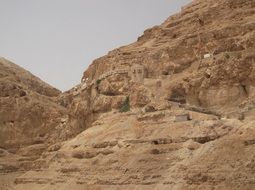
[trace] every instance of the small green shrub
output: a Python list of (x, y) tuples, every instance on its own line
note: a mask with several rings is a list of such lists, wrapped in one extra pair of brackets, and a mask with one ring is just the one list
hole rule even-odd
[(98, 78), (96, 81), (96, 89), (99, 90), (99, 85), (101, 82), (100, 78), (99, 80)]
[(127, 97), (122, 105), (120, 109), (120, 112), (126, 112), (130, 111), (130, 104), (129, 97)]
[(100, 84), (101, 80), (99, 79), (96, 80), (96, 85), (98, 86)]

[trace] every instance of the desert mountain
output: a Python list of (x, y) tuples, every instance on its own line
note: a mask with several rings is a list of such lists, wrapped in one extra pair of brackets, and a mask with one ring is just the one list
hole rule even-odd
[[(59, 124), (62, 117), (67, 113), (65, 109), (56, 103), (57, 96), (62, 92), (52, 87), (22, 68), (1, 57), (0, 62), (0, 139), (0, 163), (4, 162), (5, 164), (1, 165), (0, 170), (11, 171), (15, 171), (24, 167), (25, 167), (25, 162), (28, 166), (29, 161), (39, 158), (42, 151), (46, 149), (46, 146), (41, 143), (46, 143), (56, 142), (56, 129)], [(32, 155), (31, 160), (27, 159), (23, 160), (23, 162), (18, 162), (19, 156), (17, 155)], [(36, 154), (31, 153), (34, 149), (38, 150)]]
[(17, 66), (1, 59), (1, 67), (0, 128), (0, 188), (5, 189), (25, 190), (54, 189), (64, 190), (70, 188), (79, 189), (158, 189), (193, 190), (197, 189), (232, 190), (250, 190), (255, 188), (255, 130), (254, 126), (255, 100), (255, 64), (255, 0), (195, 0), (181, 9), (180, 13), (171, 16), (162, 24), (147, 30), (138, 38), (137, 42), (121, 47), (94, 61), (84, 73), (80, 84), (66, 92), (61, 93)]

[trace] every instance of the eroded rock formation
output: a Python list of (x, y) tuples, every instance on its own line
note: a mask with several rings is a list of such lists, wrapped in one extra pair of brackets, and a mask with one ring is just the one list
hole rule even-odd
[(180, 13), (171, 16), (162, 24), (149, 29), (134, 43), (117, 49), (94, 61), (84, 73), (80, 84), (66, 92), (62, 93), (15, 65), (3, 59), (0, 60), (0, 187), (5, 190), (46, 189), (167, 189), (185, 190), (202, 189), (241, 189), (255, 189), (255, 146), (254, 112), (255, 104), (254, 78), (255, 58), (255, 0), (195, 0), (181, 9)]

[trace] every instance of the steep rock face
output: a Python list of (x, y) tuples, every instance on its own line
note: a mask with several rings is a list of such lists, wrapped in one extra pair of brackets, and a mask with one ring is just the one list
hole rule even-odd
[[(200, 1), (196, 0), (186, 7), (180, 13), (170, 17), (163, 24), (145, 31), (138, 41), (128, 46), (125, 46), (110, 52), (105, 56), (94, 61), (93, 63), (84, 73), (83, 79), (96, 80), (102, 75), (110, 71), (125, 67), (129, 68), (136, 64), (144, 65), (145, 79), (160, 79), (167, 83), (166, 88), (166, 96), (170, 96), (176, 88), (183, 91), (183, 95), (188, 103), (192, 105), (199, 106), (214, 110), (220, 110), (224, 107), (223, 111), (232, 111), (232, 108), (237, 108), (240, 103), (248, 97), (252, 95), (254, 76), (254, 47), (255, 45), (254, 0), (242, 1)], [(103, 86), (108, 86), (108, 90), (107, 94), (120, 94), (113, 91), (108, 83)], [(118, 79), (120, 82), (125, 80)]]

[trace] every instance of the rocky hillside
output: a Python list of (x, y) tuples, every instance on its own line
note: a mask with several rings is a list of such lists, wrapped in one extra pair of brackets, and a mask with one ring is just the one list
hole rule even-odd
[[(56, 101), (57, 96), (59, 96), (61, 92), (45, 83), (27, 71), (1, 57), (0, 62), (0, 173), (17, 172), (15, 171), (31, 168), (33, 162), (41, 156), (42, 152), (46, 150), (48, 145), (58, 140), (55, 138), (59, 136), (58, 130), (61, 124), (61, 120), (67, 113), (66, 109), (57, 104)], [(1, 174), (0, 181), (0, 189), (2, 189), (2, 178)]]
[(255, 0), (195, 0), (181, 9), (180, 13), (171, 16), (162, 24), (149, 29), (134, 43), (111, 51), (106, 55), (94, 61), (84, 73), (81, 83), (66, 92), (61, 93), (43, 83), (18, 67), (5, 61), (0, 72), (2, 86), (0, 103), (0, 131), (0, 188), (5, 189), (25, 190), (50, 189), (158, 189), (195, 190), (199, 189), (250, 190), (255, 188), (255, 130), (254, 126), (255, 100), (254, 71), (255, 65)]
[[(199, 1), (197, 0), (188, 5), (178, 14), (174, 15), (169, 18), (161, 25), (146, 30), (142, 36), (138, 38), (138, 41), (130, 45), (122, 47), (111, 52), (107, 55), (94, 61), (92, 65), (84, 73), (84, 78), (96, 79), (105, 72), (120, 67), (129, 67), (135, 64), (140, 64), (144, 66), (145, 74), (145, 79), (158, 79), (167, 84), (164, 95), (169, 99), (175, 96), (182, 97), (185, 102), (189, 104), (214, 110), (215, 111), (232, 111), (226, 108), (238, 106), (243, 100), (254, 95), (253, 88), (254, 75), (253, 71), (255, 38), (254, 33), (255, 24), (254, 21), (254, 1), (250, 0)], [(105, 81), (101, 84), (105, 87)]]

